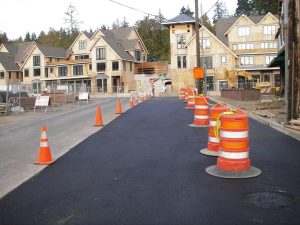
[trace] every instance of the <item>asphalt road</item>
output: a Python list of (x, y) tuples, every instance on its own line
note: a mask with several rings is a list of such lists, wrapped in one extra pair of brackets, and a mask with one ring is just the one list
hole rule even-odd
[[(106, 98), (104, 99), (95, 99), (88, 104), (82, 103), (69, 108), (63, 111), (56, 111), (52, 112), (49, 107), (47, 114), (40, 110), (35, 113), (29, 113), (21, 114), (5, 118), (5, 117), (0, 118), (0, 121), (4, 123), (8, 120), (10, 121), (0, 129), (0, 192), (0, 198), (35, 174), (42, 170), (46, 166), (36, 165), (32, 163), (36, 161), (39, 147), (39, 139), (42, 126), (46, 126), (52, 157), (56, 159), (62, 155), (74, 146), (100, 129), (94, 126), (95, 120), (96, 105), (100, 104), (104, 123), (108, 123), (113, 119), (117, 117), (115, 113), (116, 107), (116, 98)], [(121, 101), (124, 109), (128, 108), (129, 98), (122, 98)], [(18, 120), (18, 123), (13, 123), (12, 119)]]
[(0, 224), (7, 225), (38, 224), (58, 224), (149, 225), (193, 225), (197, 224), (214, 225), (283, 224), (293, 225), (300, 224), (300, 179), (300, 142), (255, 121), (250, 120), (250, 156), (252, 164), (264, 171), (259, 177), (248, 179), (224, 179), (211, 176), (205, 173), (205, 167), (215, 164), (217, 158), (201, 155), (198, 151), (207, 145), (207, 128), (192, 128), (187, 126), (193, 120), (193, 111), (184, 109), (183, 103), (174, 98), (161, 98), (148, 101), (130, 110), (76, 146), (56, 162), (0, 200)]

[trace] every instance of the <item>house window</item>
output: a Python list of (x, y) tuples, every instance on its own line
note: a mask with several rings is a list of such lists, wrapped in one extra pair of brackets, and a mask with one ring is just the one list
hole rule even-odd
[(9, 72), (9, 79), (11, 79), (11, 72)]
[(123, 70), (126, 71), (126, 61), (123, 61)]
[(106, 70), (106, 63), (99, 63), (95, 64), (97, 65), (97, 72), (102, 72)]
[(40, 56), (33, 56), (33, 66), (40, 66)]
[(73, 75), (83, 75), (83, 65), (75, 65), (77, 66), (73, 66)]
[(262, 42), (261, 45), (262, 50), (263, 49), (276, 48), (277, 48), (277, 43), (275, 42)]
[(268, 25), (264, 26), (264, 34), (267, 35), (275, 35), (276, 31), (276, 29), (275, 25)]
[(200, 60), (200, 66), (205, 67), (207, 69), (212, 69), (213, 67), (212, 56), (208, 56), (206, 57), (201, 57)]
[(239, 27), (238, 28), (238, 36), (249, 36), (250, 34), (250, 28), (247, 26), (241, 26)]
[(112, 71), (118, 71), (119, 69), (119, 62), (117, 61), (113, 61), (112, 64)]
[(84, 59), (89, 59), (89, 55), (85, 54), (81, 55), (77, 55), (75, 56), (75, 60)]
[(209, 39), (205, 38), (206, 39), (201, 39), (200, 44), (201, 49), (210, 49), (211, 47), (211, 43)]
[(79, 50), (83, 50), (86, 49), (86, 45), (87, 45), (86, 41), (79, 41)]
[(66, 66), (64, 67), (58, 67), (58, 75), (61, 76), (67, 76), (67, 74), (68, 70)]
[(141, 59), (141, 51), (140, 50), (136, 50), (135, 53), (135, 59), (138, 61), (142, 60)]
[(184, 35), (177, 35), (177, 47), (178, 49), (183, 48), (184, 48), (184, 47), (186, 43), (186, 36)]
[(50, 68), (50, 72), (52, 75), (53, 71), (53, 68)]
[(96, 60), (102, 60), (106, 59), (106, 49), (104, 48), (97, 48), (96, 51)]
[(177, 68), (186, 68), (187, 64), (186, 57), (185, 55), (183, 56), (177, 56)]
[(45, 76), (47, 79), (48, 75), (48, 68), (46, 66), (45, 71)]
[(39, 76), (41, 75), (41, 71), (38, 67), (38, 69), (33, 69), (33, 76), (36, 76), (34, 77)]
[(130, 71), (133, 71), (133, 65), (131, 61), (130, 64)]
[(4, 72), (0, 72), (0, 79), (4, 79)]
[(233, 50), (237, 50), (238, 46), (237, 44), (233, 44), (232, 46)]
[(270, 82), (270, 74), (263, 74), (263, 82)]
[(242, 44), (238, 44), (238, 49), (241, 50), (250, 49), (254, 49), (254, 43), (240, 43)]
[(221, 56), (221, 62), (222, 64), (226, 64), (227, 63), (227, 59), (226, 55), (222, 55), (224, 56)]
[(265, 58), (265, 64), (267, 64), (267, 65), (277, 56), (275, 55), (266, 55)]
[(89, 70), (92, 70), (92, 64), (89, 64)]
[(27, 69), (24, 70), (24, 75), (25, 77), (29, 77), (29, 70)]
[(242, 56), (240, 59), (241, 66), (242, 65), (253, 65), (254, 59), (254, 57), (252, 56)]

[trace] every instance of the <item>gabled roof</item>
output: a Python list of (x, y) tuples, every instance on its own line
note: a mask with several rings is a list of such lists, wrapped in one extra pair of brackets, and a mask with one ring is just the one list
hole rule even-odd
[(44, 45), (36, 44), (36, 45), (41, 52), (42, 52), (45, 57), (62, 58), (66, 58), (66, 50), (64, 48), (52, 47)]
[(131, 40), (122, 40), (122, 41), (121, 43), (125, 50), (134, 50), (139, 41), (138, 39), (135, 39)]
[(1, 52), (0, 55), (0, 65), (1, 63), (3, 67), (4, 67), (6, 71), (18, 71), (20, 70), (19, 66), (15, 63), (15, 57), (9, 53), (7, 53)]
[(101, 36), (98, 38), (102, 38), (120, 57), (123, 60), (133, 61), (134, 59), (124, 48), (122, 44), (122, 41), (120, 40), (105, 36)]
[[(199, 30), (199, 32), (203, 29), (207, 30), (205, 31), (207, 32), (216, 40), (227, 50), (236, 58), (238, 58), (238, 56), (232, 51), (221, 41), (212, 33), (204, 26), (202, 26)], [(194, 34), (187, 42), (185, 45), (185, 47), (195, 38), (196, 34)]]
[(269, 14), (273, 16), (277, 19), (278, 19), (278, 16), (269, 13), (265, 15), (251, 16), (247, 16), (243, 15), (239, 17), (221, 18), (217, 20), (216, 25), (216, 34), (217, 38), (221, 40), (225, 45), (228, 45), (228, 40), (226, 34), (241, 17), (245, 17), (250, 20), (253, 24), (258, 24)]
[(176, 24), (180, 24), (195, 23), (195, 18), (192, 17), (185, 14), (179, 14), (179, 15), (167, 21), (162, 23), (162, 24), (167, 26)]
[(90, 39), (93, 37), (94, 33), (95, 32), (90, 32), (84, 31), (81, 33), (83, 33)]
[(25, 42), (13, 44), (6, 44), (5, 42), (4, 46), (8, 51), (14, 58), (15, 62), (20, 63), (24, 60), (29, 53), (30, 51), (36, 43), (33, 41), (29, 42)]

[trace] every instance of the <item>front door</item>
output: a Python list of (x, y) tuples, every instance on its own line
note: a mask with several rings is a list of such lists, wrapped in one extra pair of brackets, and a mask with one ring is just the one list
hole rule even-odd
[(116, 93), (118, 89), (118, 86), (120, 86), (120, 76), (116, 76), (112, 77), (112, 87), (113, 85), (112, 89), (113, 87), (113, 92)]
[(97, 86), (98, 92), (102, 93), (106, 93), (107, 91), (107, 79), (103, 78), (99, 79), (97, 79)]

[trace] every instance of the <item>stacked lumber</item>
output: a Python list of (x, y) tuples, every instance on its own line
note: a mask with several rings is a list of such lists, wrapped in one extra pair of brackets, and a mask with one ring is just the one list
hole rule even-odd
[(4, 114), (3, 115), (7, 112), (5, 110), (6, 108), (6, 103), (0, 103), (0, 115)]
[(292, 125), (286, 125), (286, 127), (300, 132), (300, 118), (296, 119), (298, 120), (291, 120), (290, 123)]
[(8, 103), (10, 107), (19, 106), (19, 98), (20, 100), (20, 106), (24, 108), (25, 110), (32, 109), (34, 108), (35, 102), (35, 97), (10, 97)]
[(68, 103), (74, 103), (75, 101), (75, 94), (66, 94), (65, 91), (58, 91), (55, 93), (42, 93), (42, 96), (50, 96), (50, 101), (52, 105), (60, 105)]

